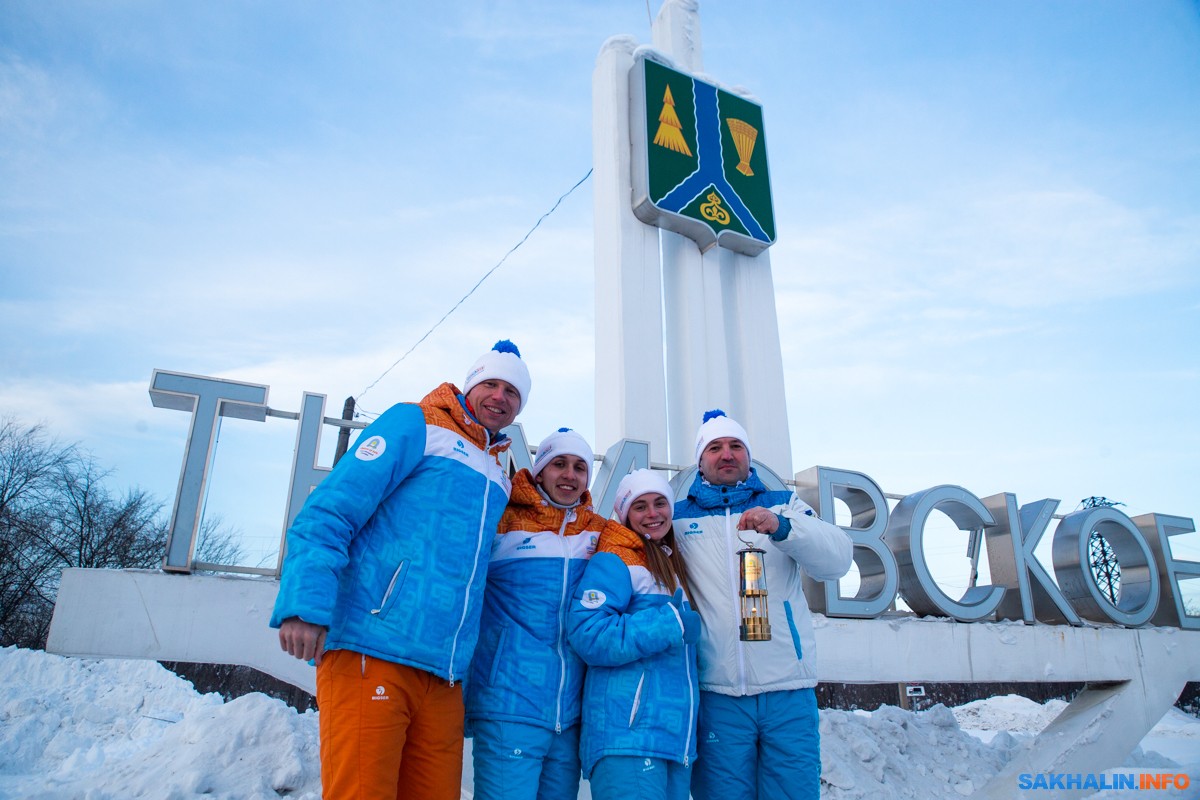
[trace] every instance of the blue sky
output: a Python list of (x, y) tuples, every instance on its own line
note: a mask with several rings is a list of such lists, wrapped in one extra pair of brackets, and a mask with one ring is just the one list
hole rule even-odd
[[(169, 502), (178, 479), (187, 415), (151, 406), (147, 388), (154, 368), (269, 384), (271, 407), (296, 412), (303, 390), (328, 394), (330, 416), (393, 365), (591, 166), (591, 73), (598, 50), (611, 34), (651, 39), (646, 2), (282, 3), (14, 2), (0, 4), (0, 412), (79, 442), (114, 472), (114, 487), (140, 486)], [(891, 494), (956, 483), (981, 496), (1009, 490), (1024, 502), (1055, 496), (1067, 512), (1092, 494), (1121, 501), (1131, 515), (1154, 511), (1200, 519), (1200, 178), (1200, 6), (1193, 0), (707, 3), (701, 3), (705, 73), (718, 83), (749, 88), (765, 105), (779, 239), (772, 252), (796, 468), (817, 464), (864, 471)], [(433, 334), (359, 400), (371, 412), (420, 396), (443, 378), (460, 382), (469, 364), (498, 337), (517, 341), (535, 373), (524, 425), (531, 442), (564, 424), (592, 434), (594, 341), (591, 184), (586, 182)], [(255, 552), (278, 542), (295, 426), (225, 422), (208, 506), (242, 531)]]

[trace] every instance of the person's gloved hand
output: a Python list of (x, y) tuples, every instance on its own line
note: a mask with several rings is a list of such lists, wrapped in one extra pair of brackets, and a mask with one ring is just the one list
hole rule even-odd
[(669, 601), (675, 608), (683, 625), (683, 640), (685, 644), (693, 644), (698, 641), (701, 631), (701, 620), (698, 613), (684, 606), (683, 588), (678, 588)]

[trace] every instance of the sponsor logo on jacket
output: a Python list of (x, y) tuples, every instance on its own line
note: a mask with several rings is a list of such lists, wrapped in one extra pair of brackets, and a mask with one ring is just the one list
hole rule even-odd
[(359, 445), (355, 453), (356, 458), (363, 461), (371, 461), (377, 459), (385, 452), (386, 446), (386, 442), (383, 437), (377, 436), (373, 436), (368, 440)]

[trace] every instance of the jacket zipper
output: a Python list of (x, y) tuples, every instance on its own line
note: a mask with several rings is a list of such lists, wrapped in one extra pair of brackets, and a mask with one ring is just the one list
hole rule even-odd
[(683, 763), (685, 767), (689, 766), (689, 758), (690, 746), (695, 729), (695, 697), (693, 675), (690, 666), (689, 652), (695, 645), (685, 645), (683, 650), (684, 670), (688, 678), (689, 716), (687, 732), (683, 754)]
[[(463, 612), (454, 636), (448, 666), (449, 684), (452, 688), (456, 682), (456, 677), (454, 673), (454, 661), (460, 636), (468, 615), (471, 594), (470, 590), (477, 572), (484, 536), (484, 529), (486, 521), (491, 482), (490, 477), (485, 473), (485, 491), (477, 535), (477, 546), (473, 565), (467, 588), (465, 591)], [(487, 452), (490, 457), (492, 448), (488, 448)]]
[(559, 533), (560, 546), (563, 557), (563, 568), (557, 619), (558, 625), (556, 636), (556, 649), (560, 662), (560, 679), (558, 692), (556, 698), (556, 711), (555, 730), (556, 734), (562, 733), (561, 717), (562, 699), (565, 688), (565, 677), (566, 667), (562, 644), (564, 624), (563, 619), (563, 609), (568, 581), (569, 560), (568, 551), (565, 540), (565, 529), (573, 514), (572, 510), (566, 510)]
[[(737, 567), (736, 569), (737, 558), (733, 543), (733, 535), (731, 527), (732, 519), (731, 511), (727, 505), (725, 512), (725, 537), (731, 566), (730, 570), (731, 584), (731, 599), (733, 607), (733, 618), (735, 626), (735, 633), (740, 623), (740, 607), (739, 598), (740, 588)], [(736, 639), (738, 677), (742, 696), (746, 694), (746, 683), (743, 644), (739, 635)]]

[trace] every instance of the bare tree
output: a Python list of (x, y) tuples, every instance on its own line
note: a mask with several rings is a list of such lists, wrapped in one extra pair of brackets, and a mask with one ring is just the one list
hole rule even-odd
[(0, 418), (0, 525), (19, 507), (35, 507), (46, 499), (49, 488), (63, 467), (77, 457), (77, 450), (73, 445), (63, 446), (50, 438), (41, 424), (26, 426), (9, 417)]
[(49, 518), (48, 506), (52, 501), (56, 479), (78, 456), (74, 446), (64, 446), (50, 438), (42, 425), (25, 426), (9, 416), (0, 420), (0, 644), (8, 644), (27, 638), (16, 633), (44, 628), (37, 620), (47, 618), (53, 604), (39, 589), (54, 569), (54, 558), (41, 546), (40, 533)]
[(227, 525), (219, 514), (206, 514), (203, 518), (199, 530), (194, 558), (198, 561), (222, 565), (234, 565), (239, 563), (245, 554), (239, 542), (242, 535), (241, 530)]
[(166, 532), (158, 517), (163, 506), (142, 490), (131, 490), (122, 497), (113, 496), (103, 483), (110, 473), (102, 470), (90, 457), (83, 457), (63, 467), (58, 477), (55, 494), (51, 503), (49, 524), (43, 534), (43, 545), (54, 555), (59, 567), (106, 568), (146, 568), (159, 565), (164, 552)]
[[(25, 426), (6, 418), (0, 425), (0, 646), (15, 644), (27, 647), (43, 647), (63, 568), (157, 568), (163, 563), (167, 533), (161, 502), (138, 488), (116, 496), (105, 485), (111, 474), (73, 445), (63, 447), (48, 437), (42, 425)], [(213, 563), (234, 563), (242, 556), (236, 533), (215, 519), (205, 521), (198, 556)]]

